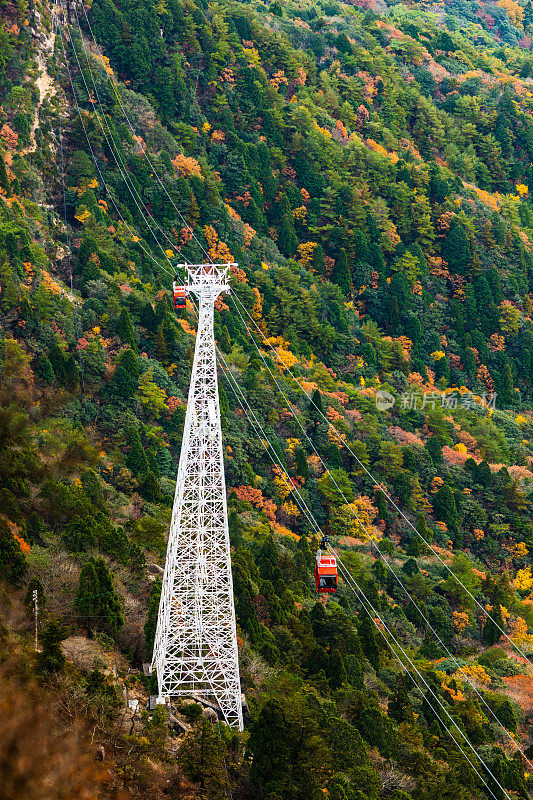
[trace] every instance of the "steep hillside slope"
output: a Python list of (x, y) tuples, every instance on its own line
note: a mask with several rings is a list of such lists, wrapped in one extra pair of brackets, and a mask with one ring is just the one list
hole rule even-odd
[[(87, 790), (98, 796), (180, 797), (356, 800), (528, 796), (533, 673), (533, 580), (531, 566), (533, 221), (531, 3), (400, 4), (214, 3), (93, 0), (89, 7), (68, 4), (63, 9), (5, 3), (0, 34), (0, 324), (0, 561), (2, 568), (3, 661), (14, 647), (20, 655), (19, 691), (47, 706), (56, 722), (74, 711), (81, 751), (98, 744), (106, 775), (87, 765)], [(169, 289), (181, 263), (232, 260), (232, 294), (217, 301), (216, 328), (242, 684), (249, 706), (244, 735), (213, 725), (197, 704), (178, 706), (169, 731), (163, 712), (136, 714), (127, 701), (145, 702), (155, 688), (141, 668), (150, 659), (195, 338), (196, 308), (174, 312)], [(337, 597), (318, 603), (311, 574), (320, 530), (327, 533), (343, 564)], [(39, 595), (41, 654), (31, 653), (33, 588)], [(36, 797), (44, 762), (37, 747), (23, 758), (35, 757)], [(64, 796), (84, 797), (84, 779)]]

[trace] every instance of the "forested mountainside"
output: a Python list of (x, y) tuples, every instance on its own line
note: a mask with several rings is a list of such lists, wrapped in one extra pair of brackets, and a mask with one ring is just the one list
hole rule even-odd
[[(380, 0), (250, 3), (179, 0), (100, 0), (61, 7), (3, 0), (0, 34), (0, 565), (2, 571), (0, 793), (9, 800), (55, 798), (232, 798), (271, 800), (426, 800), (528, 797), (533, 785), (533, 598), (531, 496), (533, 473), (533, 53), (533, 8), (510, 0), (397, 3)], [(162, 708), (141, 712), (156, 686), (141, 668), (151, 655), (195, 338), (196, 307), (175, 312), (169, 287), (180, 263), (231, 262), (232, 294), (218, 299), (215, 319), (242, 689), (248, 701), (244, 734), (213, 723), (196, 702), (178, 704), (170, 721)], [(338, 593), (327, 601), (315, 594), (312, 569), (320, 531), (328, 535), (340, 561)], [(39, 604), (39, 648), (34, 652), (32, 591)]]

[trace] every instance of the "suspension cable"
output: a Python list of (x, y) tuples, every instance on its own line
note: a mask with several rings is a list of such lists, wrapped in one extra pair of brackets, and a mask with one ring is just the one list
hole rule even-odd
[[(147, 149), (143, 149), (141, 153), (151, 168), (156, 179), (166, 195), (182, 223), (192, 235), (194, 239), (208, 260), (209, 256), (202, 243), (194, 233), (193, 229), (187, 222), (185, 218), (177, 207), (172, 197), (169, 193), (164, 183), (161, 179), (150, 158)], [(121, 99), (119, 87), (115, 85), (106, 70), (106, 75), (110, 83), (115, 90), (115, 95), (118, 101), (120, 108), (128, 126), (133, 135), (135, 135), (135, 130), (123, 104)], [(96, 38), (92, 29), (88, 15), (84, 5), (82, 3), (82, 8), (89, 31), (94, 42), (96, 42)], [(76, 15), (81, 36), (83, 36), (77, 9), (76, 10)], [(179, 251), (182, 249), (177, 247)]]
[[(85, 386), (85, 379), (82, 352), (78, 346), (80, 336), (78, 329), (78, 316), (74, 300), (73, 287), (73, 274), (69, 230), (68, 225), (64, 162), (63, 137), (61, 115), (61, 102), (59, 99), (58, 124), (58, 135), (60, 154), (60, 172), (63, 202), (63, 211), (66, 240), (66, 246), (68, 265), (70, 288), (70, 298), (73, 310), (76, 341), (76, 347), (80, 368), (81, 387), (83, 392), (85, 408), (87, 409), (87, 398)], [(54, 50), (54, 60), (57, 75), (59, 70), (56, 47)]]
[[(319, 408), (317, 411), (337, 438), (341, 445), (347, 449), (361, 468), (371, 480), (375, 487), (381, 491), (387, 500), (422, 541), (432, 552), (441, 564), (463, 588), (481, 611), (497, 628), (500, 632), (526, 661), (533, 668), (533, 663), (497, 622), (441, 557), (428, 540), (420, 533), (416, 527), (375, 478), (365, 465), (352, 449), (348, 443), (344, 441), (335, 427)], [(236, 301), (240, 303), (246, 314), (259, 332), (264, 343), (271, 349), (285, 369), (287, 370), (302, 392), (311, 400), (311, 397), (290, 370), (274, 347), (267, 342), (263, 333), (242, 302), (236, 297)], [(258, 347), (258, 351), (262, 357), (264, 363), (266, 364), (264, 356)]]
[[(150, 212), (143, 201), (140, 193), (129, 176), (119, 148), (113, 141), (111, 130), (106, 118), (106, 113), (101, 100), (92, 69), (89, 57), (84, 41), (79, 21), (77, 9), (75, 8), (80, 36), (80, 41), (92, 82), (97, 101), (94, 110), (107, 145), (113, 155), (120, 174), (123, 179), (138, 210), (142, 216), (151, 234), (155, 237), (153, 230), (148, 222), (148, 217), (152, 220), (159, 231), (173, 248), (176, 246), (155, 218)], [(89, 88), (79, 61), (74, 43), (72, 47), (87, 94), (89, 95)], [(101, 109), (100, 113), (95, 109), (98, 104)], [(165, 256), (170, 264), (168, 257), (159, 244)], [(115, 146), (113, 151), (113, 143)]]
[[(64, 38), (61, 28), (59, 26), (59, 30), (65, 54), (65, 65), (67, 72), (71, 89), (80, 121), (91, 156), (103, 186), (107, 189), (107, 185), (102, 173), (99, 163), (96, 157), (88, 135), (83, 117), (78, 101), (66, 53)], [(129, 233), (132, 238), (136, 237), (129, 225), (122, 217), (112, 192), (108, 190), (108, 194), (115, 209), (119, 221)], [(153, 256), (151, 252), (144, 247), (143, 243), (139, 239), (138, 243), (141, 249), (145, 254), (157, 267), (165, 272), (172, 277), (174, 273), (170, 272)], [(172, 267), (169, 260), (163, 250), (163, 253), (169, 264)], [(162, 250), (162, 246), (158, 243)]]
[[(82, 117), (77, 100), (71, 76), (70, 71), (67, 64), (67, 69), (69, 74), (69, 78), (73, 94), (75, 98), (77, 108), (80, 119), (87, 141), (88, 144), (91, 151), (92, 156), (101, 178), (104, 185), (105, 186), (106, 186), (105, 181), (103, 178), (102, 174), (93, 152), (92, 147), (89, 140)], [(87, 62), (93, 83), (93, 86), (98, 98), (98, 102), (101, 104), (100, 97), (99, 99), (98, 92), (90, 64), (90, 62), (86, 51), (84, 42), (83, 41), (83, 35), (81, 31), (81, 27), (79, 23), (79, 19), (78, 14), (76, 8), (76, 16), (78, 21), (78, 25), (80, 29), (81, 42)], [(136, 198), (135, 197), (134, 193), (129, 184), (127, 176), (126, 175), (125, 180), (125, 181), (129, 189), (130, 189), (130, 193), (139, 211), (147, 224), (148, 229), (153, 235), (153, 231), (152, 229), (148, 223), (146, 218), (143, 213)], [(177, 246), (170, 239), (154, 217), (148, 212), (148, 213), (151, 217), (155, 223), (157, 227), (163, 234), (169, 243), (174, 247)], [(183, 220), (183, 217), (176, 207), (174, 203), (168, 194), (164, 185), (157, 174), (157, 172), (154, 168), (154, 173), (165, 192), (169, 198), (171, 200), (172, 204), (182, 220)], [(73, 45), (73, 51), (75, 54), (78, 65), (86, 90), (89, 95), (89, 91), (80, 65), (79, 62), (75, 47)], [(108, 140), (106, 132), (105, 132), (103, 123), (101, 118), (96, 110), (95, 111), (95, 112), (100, 123), (100, 126), (105, 138), (108, 145), (109, 147), (109, 140)], [(401, 510), (394, 504), (391, 498), (386, 495), (388, 500), (390, 501), (399, 512), (406, 520), (409, 524), (411, 524), (411, 527), (414, 527), (410, 522), (405, 516)], [(188, 225), (188, 228), (191, 232), (203, 251), (206, 256), (208, 255), (205, 250), (205, 249), (194, 234), (191, 228)], [(351, 450), (349, 451), (353, 453), (352, 454), (373, 480), (376, 485), (378, 485), (369, 472), (359, 460)], [(126, 119), (128, 119), (128, 125), (129, 123), (131, 129), (131, 125), (120, 100), (119, 98), (119, 103)], [(171, 267), (172, 267), (172, 265), (166, 254), (163, 249), (162, 244), (161, 246), (158, 241), (158, 243), (168, 262)], [(291, 484), (286, 481), (288, 488), (290, 488), (292, 493), (293, 492), (294, 492), (295, 487)], [(279, 466), (281, 469), (283, 477), (285, 471), (283, 465), (279, 459)], [(111, 193), (109, 193), (112, 199), (113, 204), (120, 218), (120, 215), (113, 198)], [(117, 161), (117, 165), (119, 168), (120, 173), (124, 176), (125, 173), (123, 171), (118, 163), (118, 158)], [(400, 585), (401, 583), (402, 587), (412, 602), (414, 602), (410, 597), (407, 592), (400, 580)], [(122, 166), (124, 166), (122, 159), (119, 152), (118, 151), (118, 147), (116, 150), (119, 156)], [(147, 154), (145, 154), (148, 161), (152, 167), (153, 170), (153, 166)], [(245, 324), (243, 319), (239, 312), (238, 312), (241, 319), (246, 329), (246, 324)], [(228, 369), (227, 375), (228, 374), (233, 380), (233, 377)], [(356, 516), (360, 525), (363, 527), (361, 522), (357, 515)], [(238, 388), (240, 393), (240, 389), (237, 383), (235, 378), (235, 384)], [(250, 316), (248, 313), (247, 309), (243, 306), (244, 309), (248, 316)], [(65, 199), (65, 217), (66, 215), (66, 197)], [(157, 262), (155, 262), (159, 267), (165, 269)], [(326, 417), (323, 414), (325, 420), (330, 424)], [(166, 269), (163, 271), (167, 272), (167, 274), (171, 275), (171, 273), (169, 273)], [(398, 581), (399, 579), (395, 574), (393, 571), (393, 573)], [(90, 29), (90, 24), (87, 18), (87, 22)], [(85, 17), (86, 16), (87, 17), (87, 14), (84, 8)], [(482, 777), (477, 772), (476, 770), (476, 774), (478, 774), (478, 777)], [(71, 287), (72, 285), (72, 273), (71, 275)], [(279, 385), (276, 380), (276, 384), (278, 385), (278, 389), (280, 388)], [(435, 634), (439, 640), (440, 641), (441, 641), (437, 634)], [(254, 415), (255, 422), (257, 423), (257, 420)], [(278, 356), (282, 362), (282, 360), (279, 356), (280, 355), (276, 353)], [(241, 395), (244, 399), (244, 396), (241, 391)], [(320, 532), (320, 528), (317, 526), (318, 531)], [(263, 335), (259, 328), (258, 329), (262, 335), (263, 337)], [(387, 563), (387, 567), (390, 569), (389, 565)], [(256, 324), (254, 319), (251, 320)], [(220, 351), (219, 353), (219, 357), (221, 357)], [(129, 226), (126, 226), (130, 231)], [(337, 433), (335, 428), (333, 428), (336, 433)], [(306, 506), (306, 510), (309, 511), (309, 510)], [(301, 425), (300, 421), (298, 420), (299, 424)], [(226, 363), (225, 362), (222, 357), (223, 362)], [(61, 36), (63, 42), (63, 35), (62, 37)], [(117, 91), (117, 96), (118, 94), (118, 89)], [(431, 630), (435, 633), (433, 629)], [(443, 710), (445, 710), (446, 711), (447, 710), (443, 708)], [(283, 396), (285, 397), (283, 393), (282, 391)], [(91, 33), (92, 35), (92, 31), (91, 29)], [(110, 148), (111, 150), (112, 152), (112, 148)], [(143, 153), (144, 155), (144, 151), (143, 149)], [(178, 250), (180, 249), (178, 246)], [(225, 365), (226, 367), (227, 369), (227, 365)], [(302, 387), (300, 386), (300, 388), (304, 388)], [(257, 324), (256, 327), (258, 327)], [(276, 352), (275, 349), (274, 352)], [(349, 446), (348, 449), (350, 449)], [(419, 533), (418, 530), (417, 533)]]
[[(424, 679), (403, 648), (389, 630), (383, 621), (373, 608), (361, 590), (352, 583), (351, 578), (341, 561), (341, 570), (348, 575), (347, 582), (363, 598), (362, 603), (363, 607), (368, 611), (364, 603), (367, 603), (374, 615), (373, 619), (377, 618), (395, 643), (396, 646), (405, 657), (418, 676), (449, 718), (453, 725), (453, 719), (438, 697)], [(456, 742), (459, 749), (462, 754), (466, 759), (476, 774), (485, 785), (494, 798), (497, 800), (496, 795), (491, 791), (490, 787), (471, 761), (462, 748), (460, 744)], [(217, 348), (219, 357), (224, 365), (228, 370), (227, 374), (234, 383), (242, 397), (244, 396), (238, 385), (234, 376), (230, 373), (224, 360)], [(459, 732), (473, 752), (483, 765), (486, 770), (481, 758), (477, 753), (472, 745), (459, 728)], [(270, 459), (275, 463), (276, 460), (270, 451), (271, 448), (267, 448), (262, 438), (261, 440)], [(509, 796), (499, 782), (491, 775), (505, 796), (510, 800)], [(255, 422), (259, 425), (261, 432), (267, 441), (269, 441), (261, 427), (253, 414), (255, 428)], [(312, 516), (310, 520), (314, 526), (320, 533), (320, 528)], [(402, 667), (404, 665), (397, 653), (393, 650), (394, 654)], [(281, 467), (284, 476), (284, 471), (283, 466), (278, 458), (278, 463)], [(329, 550), (335, 555), (335, 551), (328, 545)], [(288, 487), (290, 487), (289, 481), (285, 480)], [(304, 506), (308, 512), (308, 509), (304, 502)]]
[[(430, 686), (424, 678), (422, 674), (402, 647), (394, 635), (359, 587), (352, 579), (350, 574), (339, 558), (339, 565), (344, 574), (345, 579), (354, 591), (359, 597), (361, 603), (365, 609), (366, 613), (372, 612), (374, 621), (377, 619), (406, 659), (409, 664), (439, 705), (481, 764), (506, 798), (510, 800), (510, 796), (498, 780), (488, 769), (483, 760), (467, 737), (454, 721), (436, 693)], [(478, 777), (482, 781), (493, 797), (497, 800), (496, 796), (485, 779), (479, 772), (456, 740), (455, 741), (462, 754), (466, 759)], [(327, 548), (335, 555), (335, 552), (328, 543)], [(400, 660), (396, 653), (396, 657)]]
[[(141, 216), (147, 225), (149, 232), (154, 235), (153, 229), (151, 228), (135, 195), (131, 187), (132, 183), (128, 176), (126, 171), (122, 168), (117, 159), (116, 162), (120, 173)], [(88, 96), (90, 95), (89, 89), (77, 54), (76, 47), (72, 44), (72, 50), (74, 54), (79, 71)], [(95, 113), (106, 142), (111, 152), (113, 152), (99, 112), (95, 109)], [(104, 186), (107, 191), (107, 186), (104, 178), (99, 166), (96, 161), (95, 155), (85, 130), (85, 125), (83, 125), (89, 147)], [(161, 243), (154, 236), (155, 240), (167, 262), (172, 267), (171, 263)], [(75, 96), (78, 113), (82, 119), (71, 76), (70, 69), (68, 69), (70, 82), (73, 94)], [(113, 193), (108, 190), (107, 193), (111, 198), (118, 214), (118, 209), (114, 201)], [(65, 58), (67, 64), (69, 63), (65, 52)], [(87, 58), (87, 62), (90, 70), (89, 60)], [(94, 87), (97, 94), (97, 90), (95, 85)]]
[[(416, 601), (409, 592), (398, 574), (391, 566), (386, 559), (383, 559), (384, 564), (402, 589), (408, 599), (417, 610), (429, 629), (450, 658), (454, 661), (462, 675), (468, 682), (487, 710), (528, 763), (533, 767), (533, 763), (526, 756), (514, 739), (511, 734), (500, 721), (485, 699), (460, 665), (456, 658), (442, 640)], [(330, 472), (330, 478), (343, 499), (346, 505), (357, 521), (362, 531), (365, 532), (365, 528), (360, 517), (345, 495), (341, 487), (336, 480), (334, 475)], [(327, 469), (326, 465), (297, 415), (295, 413), (294, 417), (320, 463)], [(263, 356), (263, 361), (267, 370), (288, 406), (289, 401)], [(236, 306), (237, 314), (246, 328), (245, 321)], [(259, 354), (263, 355), (252, 337)]]

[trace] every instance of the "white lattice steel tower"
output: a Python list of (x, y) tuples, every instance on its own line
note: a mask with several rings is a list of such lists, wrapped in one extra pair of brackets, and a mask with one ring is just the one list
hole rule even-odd
[(199, 298), (199, 320), (193, 365), (159, 610), (152, 666), (156, 670), (160, 698), (188, 695), (197, 691), (210, 697), (220, 706), (227, 724), (243, 727), (242, 710), (229, 540), (214, 332), (214, 303), (219, 294), (229, 290), (227, 265), (205, 264), (188, 266), (188, 291)]

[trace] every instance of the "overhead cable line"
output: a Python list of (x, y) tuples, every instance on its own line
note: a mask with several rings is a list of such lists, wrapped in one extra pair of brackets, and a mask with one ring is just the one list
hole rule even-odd
[[(446, 563), (428, 540), (420, 533), (416, 527), (378, 481), (349, 445), (322, 411), (317, 408), (317, 412), (328, 425), (342, 446), (346, 448), (376, 488), (380, 490), (386, 499), (432, 553), (446, 570), (467, 593), (486, 618), (490, 620), (518, 653), (524, 658), (529, 665), (533, 668), (533, 663), (516, 643), (505, 631), (481, 603), (477, 599), (470, 590), (460, 579)], [(266, 339), (262, 331), (239, 298), (234, 296), (236, 301), (240, 303), (247, 316), (260, 333), (262, 342), (269, 347), (296, 383), (300, 389), (307, 397), (310, 402), (312, 398), (292, 373), (276, 350)], [(259, 351), (265, 364), (265, 356)]]
[[(372, 612), (374, 621), (377, 619), (379, 623), (400, 650), (413, 670), (436, 701), (451, 723), (467, 744), (488, 774), (498, 787), (507, 800), (511, 800), (510, 796), (499, 781), (488, 768), (466, 735), (459, 727), (443, 704), (438, 696), (425, 679), (422, 674), (398, 641), (392, 632), (352, 578), (340, 559), (339, 560), (340, 569), (345, 573), (344, 578), (358, 596), (367, 613)], [(478, 771), (465, 752), (455, 740), (462, 754), (493, 797), (499, 800), (483, 776)], [(328, 543), (327, 548), (334, 554), (333, 548)]]
[[(146, 206), (139, 192), (130, 177), (119, 148), (114, 140), (98, 90), (87, 50), (84, 43), (83, 34), (79, 22), (78, 14), (76, 8), (76, 14), (80, 36), (80, 42), (87, 64), (97, 102), (94, 106), (94, 110), (107, 145), (114, 158), (120, 174), (125, 183), (138, 210), (152, 235), (163, 252), (168, 262), (172, 266), (169, 258), (157, 240), (154, 231), (148, 222), (148, 217), (152, 220), (159, 231), (172, 247), (176, 246)], [(75, 44), (71, 44), (77, 63), (88, 97), (90, 93), (78, 56)], [(100, 112), (95, 109), (99, 104)]]
[[(67, 72), (71, 89), (80, 121), (91, 156), (103, 186), (107, 188), (106, 182), (90, 141), (74, 87), (72, 76), (68, 62), (64, 38), (61, 28), (59, 28), (62, 43), (65, 54), (65, 65)], [(120, 211), (114, 199), (113, 192), (108, 191), (108, 195), (115, 209), (119, 221), (129, 233), (133, 240), (137, 238), (127, 222), (122, 217)], [(138, 240), (137, 243), (146, 256), (159, 268), (171, 276), (173, 275), (153, 256), (151, 252), (144, 247), (142, 241)], [(163, 254), (172, 268), (172, 266), (161, 245), (158, 243), (163, 252)]]
[[(107, 191), (106, 193), (110, 198), (118, 214), (119, 212), (118, 208), (114, 200), (113, 192), (108, 190), (106, 183), (90, 142), (80, 110), (68, 62), (67, 55), (65, 51), (65, 60), (69, 76), (71, 88), (75, 99), (79, 117), (83, 127), (93, 160), (103, 184)], [(154, 232), (148, 223), (147, 219), (138, 201), (132, 188), (133, 185), (125, 169), (123, 169), (116, 159), (118, 169), (142, 218), (146, 222), (149, 232), (154, 236)], [(72, 48), (80, 74), (88, 96), (90, 93), (78, 56), (75, 45), (73, 43)], [(106, 142), (112, 153), (113, 151), (99, 113), (95, 108), (95, 113)], [(172, 265), (163, 247), (155, 235), (154, 237), (157, 245), (170, 266)], [(90, 70), (90, 65), (87, 57), (87, 62)], [(131, 229), (127, 226), (132, 236)], [(94, 84), (95, 92), (98, 92)], [(82, 38), (82, 47), (84, 47)]]
[[(70, 288), (70, 298), (73, 309), (74, 324), (75, 328), (76, 344), (80, 369), (81, 386), (84, 398), (85, 407), (87, 407), (87, 399), (85, 387), (85, 380), (83, 359), (81, 349), (77, 346), (80, 336), (78, 326), (78, 316), (74, 300), (73, 287), (73, 273), (69, 231), (68, 227), (66, 195), (63, 143), (63, 134), (61, 116), (61, 100), (59, 100), (58, 119), (58, 137), (60, 149), (60, 171), (63, 202), (63, 211), (66, 240), (66, 249), (68, 264)], [(57, 52), (54, 52), (54, 58), (56, 74), (59, 72), (58, 65)]]
[[(205, 256), (209, 259), (209, 256), (202, 243), (194, 233), (193, 229), (177, 207), (174, 201), (160, 177), (149, 156), (147, 149), (142, 148), (142, 155), (150, 166), (155, 177), (182, 222), (197, 243)], [(136, 136), (134, 127), (122, 102), (119, 89), (112, 80), (110, 75), (106, 71), (106, 75), (113, 88), (124, 118), (132, 134)], [(96, 42), (96, 38), (92, 29), (88, 15), (84, 5), (82, 3), (82, 8), (89, 31), (94, 42)], [(77, 9), (76, 15), (81, 36), (83, 35)]]
[[(101, 171), (94, 155), (94, 152), (92, 151), (92, 147), (89, 140), (81, 115), (74, 88), (71, 76), (70, 71), (67, 64), (67, 69), (69, 73), (69, 78), (74, 97), (75, 97), (78, 113), (80, 117), (80, 121), (81, 121), (88, 144), (91, 150), (91, 153), (97, 169), (104, 184), (105, 186), (105, 182), (101, 173)], [(85, 46), (83, 42), (83, 36), (81, 33), (81, 37), (82, 47), (84, 51), (87, 61), (89, 67), (89, 71), (93, 80), (93, 85), (95, 89), (96, 94), (97, 92), (96, 85), (94, 81), (94, 77), (92, 74), (92, 72), (87, 54), (85, 50)], [(146, 218), (142, 212), (137, 201), (133, 192), (129, 185), (127, 177), (126, 177), (125, 181), (129, 189), (133, 199), (139, 211), (143, 216), (144, 217), (146, 223)], [(86, 83), (85, 78), (83, 75), (83, 72), (79, 63), (78, 57), (74, 46), (73, 45), (73, 50), (75, 54), (78, 65), (86, 90), (89, 95), (89, 90)], [(159, 229), (163, 234), (167, 240), (174, 248), (174, 244), (169, 238), (164, 231), (153, 217), (152, 218)], [(100, 117), (97, 112), (97, 117), (100, 123), (100, 126), (105, 138), (108, 145), (109, 147), (109, 142), (106, 134)], [(162, 250), (170, 266), (172, 266), (169, 259), (168, 258), (164, 252), (162, 246), (158, 243)], [(157, 262), (155, 262), (157, 265), (170, 275), (172, 273), (170, 273), (165, 269)], [(147, 226), (151, 234), (153, 235), (153, 230), (148, 223), (147, 224)], [(199, 243), (202, 248), (202, 249), (205, 254), (205, 250), (201, 244), (197, 239), (198, 238), (194, 237), (198, 243)], [(119, 165), (117, 159), (117, 166), (119, 166), (119, 170), (123, 176), (124, 174)], [(118, 209), (115, 204), (113, 198), (112, 199), (113, 205), (114, 205), (117, 212), (118, 213), (119, 213)], [(290, 484), (289, 483), (289, 487), (293, 492), (295, 487)], [(281, 460), (279, 466), (280, 466), (283, 472), (284, 472), (283, 463), (282, 465)], [(172, 200), (171, 201), (175, 208), (179, 215), (180, 212), (176, 209), (176, 208)], [(170, 200), (171, 199), (169, 195), (165, 188), (165, 191)], [(404, 516), (400, 509), (396, 509), (401, 513), (403, 517)], [(161, 183), (159, 176), (157, 176), (158, 179), (160, 183)], [(158, 175), (157, 173), (154, 169), (154, 174)], [(232, 375), (231, 374), (228, 369), (228, 375)], [(362, 467), (364, 468), (364, 465), (360, 461)], [(326, 417), (325, 419), (329, 424), (329, 419), (328, 421)], [(235, 379), (235, 383), (238, 387), (238, 385)], [(359, 523), (362, 525), (361, 521), (359, 519)], [(358, 458), (352, 453), (356, 459)], [(389, 497), (388, 499), (392, 502), (393, 502)], [(123, 108), (121, 103), (120, 102), (121, 108)], [(121, 158), (121, 162), (124, 167), (122, 160)], [(246, 313), (248, 314), (247, 310), (245, 308)], [(244, 323), (244, 321), (241, 317), (242, 322)], [(320, 532), (320, 529), (317, 525), (317, 527)], [(76, 10), (76, 15), (78, 18), (77, 12)], [(79, 23), (79, 17), (78, 19), (78, 25)], [(151, 163), (148, 158), (149, 163), (151, 164)], [(261, 335), (263, 335), (261, 331), (260, 330)], [(163, 186), (164, 189), (164, 185), (162, 184), (160, 184)], [(80, 33), (81, 31), (81, 26), (80, 28)], [(190, 229), (192, 233), (192, 229), (188, 228)], [(239, 316), (241, 316), (240, 313), (239, 312)], [(125, 117), (126, 115), (124, 111)], [(62, 39), (63, 41), (63, 36)], [(119, 156), (120, 158), (120, 153)], [(254, 323), (255, 325), (255, 320)], [(219, 355), (220, 357), (220, 352)]]
[[(430, 622), (397, 573), (391, 566), (385, 558), (383, 563), (400, 586), (407, 598), (417, 610), (429, 629), (448, 656), (456, 665), (463, 679), (467, 681), (485, 708), (511, 741), (514, 746), (531, 766), (533, 765), (508, 731), (498, 718), (476, 686), (455, 657), (451, 652)], [(364, 533), (365, 529), (361, 519), (346, 497), (341, 487), (330, 473), (330, 477), (345, 503), (354, 516)], [(300, 424), (301, 429), (310, 443), (313, 450), (323, 466), (327, 468), (303, 426)], [(272, 376), (287, 403), (288, 401), (274, 376)], [(312, 513), (306, 505), (306, 510), (308, 514)], [(258, 425), (257, 420), (254, 414), (254, 420)], [(291, 491), (295, 494), (295, 486)]]
[[(455, 725), (453, 719), (436, 694), (431, 687), (426, 681), (416, 666), (375, 610), (360, 588), (353, 582), (347, 570), (340, 561), (342, 570), (347, 576), (347, 582), (360, 598), (361, 603), (366, 612), (370, 609), (373, 615), (370, 615), (374, 622), (377, 618), (380, 623), (394, 642), (396, 646), (411, 666), (411, 667), (437, 702), (449, 719), (452, 724)], [(479, 772), (474, 765), (459, 743), (456, 741), (457, 747), (468, 762), (478, 777), (484, 784), (488, 790), (496, 800), (498, 799), (484, 778)], [(270, 450), (263, 442), (268, 440), (265, 434), (252, 411), (254, 421), (253, 425), (257, 424), (265, 439), (260, 439), (270, 459), (280, 467), (284, 476), (285, 471), (279, 457), (274, 458)], [(231, 375), (224, 358), (219, 351), (219, 357), (226, 368), (228, 374), (236, 389), (235, 396), (239, 393), (241, 397), (247, 405), (244, 395), (237, 382), (235, 376)], [(458, 727), (457, 730), (481, 763), (484, 769), (488, 769), (477, 752), (466, 736)], [(308, 519), (314, 529), (321, 533), (320, 528), (308, 508), (304, 500), (302, 504), (309, 514)], [(503, 787), (495, 777), (489, 772), (492, 778), (498, 786), (506, 798), (511, 799)], [(405, 666), (397, 653), (392, 649), (393, 653), (399, 662), (401, 667), (405, 669)], [(286, 485), (294, 490), (290, 483), (284, 478)], [(333, 554), (334, 551), (329, 544), (328, 547)], [(420, 686), (416, 687), (421, 691)]]

